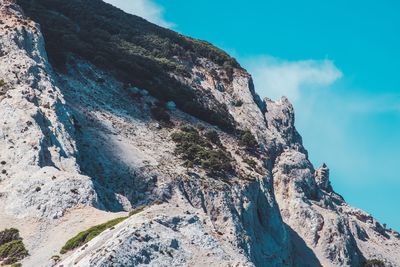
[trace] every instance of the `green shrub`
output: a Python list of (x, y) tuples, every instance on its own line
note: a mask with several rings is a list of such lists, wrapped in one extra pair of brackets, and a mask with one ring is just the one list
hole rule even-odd
[(256, 160), (255, 162), (253, 159), (251, 159), (246, 157), (246, 158), (243, 159), (244, 162), (248, 165), (254, 170), (256, 170), (257, 166)]
[(205, 130), (205, 126), (203, 124), (199, 123), (196, 125), (196, 128), (201, 131)]
[(6, 85), (5, 81), (2, 79), (0, 79), (0, 88)]
[(199, 145), (201, 150), (202, 147), (207, 145), (207, 142), (202, 138), (197, 130), (193, 127), (184, 125), (185, 126), (181, 126), (180, 131), (175, 131), (177, 132), (172, 133), (171, 137), (173, 141), (177, 143), (176, 151), (179, 155), (185, 152), (183, 151), (194, 145)]
[(5, 264), (13, 264), (29, 255), (29, 254), (24, 245), (22, 241), (23, 240), (14, 240), (10, 242), (8, 242), (0, 246), (0, 260), (3, 260), (4, 265)]
[(210, 142), (218, 146), (221, 146), (221, 141), (217, 132), (218, 131), (213, 130), (209, 130), (205, 132), (204, 135)]
[(170, 116), (166, 110), (163, 107), (159, 106), (155, 106), (151, 108), (151, 114), (154, 119), (164, 124), (165, 125), (171, 124), (170, 117)]
[(185, 124), (180, 126), (180, 130), (184, 132), (189, 132), (198, 133), (198, 131), (192, 126), (188, 124)]
[(6, 229), (0, 232), (0, 245), (2, 245), (9, 242), (20, 239), (19, 234), (19, 230), (14, 228), (9, 228), (11, 229)]
[(240, 144), (248, 149), (252, 151), (257, 150), (258, 146), (258, 143), (256, 139), (252, 133), (248, 130), (244, 130), (246, 131), (242, 131), (240, 135)]
[(58, 255), (53, 255), (51, 258), (52, 260), (56, 262), (60, 261), (61, 257)]
[(385, 263), (383, 261), (376, 259), (370, 259), (365, 262), (364, 267), (385, 267)]
[(146, 207), (147, 206), (143, 206), (139, 207), (129, 212), (129, 217), (137, 214), (143, 211)]
[(239, 100), (235, 100), (231, 103), (236, 107), (241, 107), (243, 105), (243, 101), (240, 99)]
[(0, 232), (0, 261), (3, 261), (3, 264), (9, 265), (15, 263), (29, 255), (29, 254), (24, 245), (22, 240), (19, 235), (19, 230), (14, 228), (9, 228), (11, 229), (6, 229)]
[(234, 171), (231, 163), (233, 160), (229, 154), (224, 149), (221, 144), (217, 133), (212, 133), (208, 131), (203, 135), (195, 128), (191, 126), (185, 125), (180, 128), (180, 131), (172, 133), (171, 137), (174, 142), (176, 142), (176, 147), (175, 152), (185, 161), (184, 165), (190, 168), (196, 166), (200, 166), (206, 170), (209, 175), (217, 177), (223, 177)]
[(65, 245), (64, 245), (59, 253), (64, 254), (69, 251), (79, 247), (85, 244), (100, 234), (104, 231), (110, 228), (127, 219), (129, 217), (120, 217), (99, 225), (94, 226), (86, 230), (79, 233), (74, 237), (67, 241)]
[(231, 158), (226, 152), (220, 149), (216, 150), (207, 150), (201, 153), (202, 158), (201, 162), (201, 166), (207, 170), (213, 175), (222, 176), (228, 172), (232, 172), (233, 168), (231, 164), (232, 159)]

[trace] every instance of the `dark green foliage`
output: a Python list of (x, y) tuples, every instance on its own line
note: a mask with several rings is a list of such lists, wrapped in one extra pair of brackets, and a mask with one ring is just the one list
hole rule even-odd
[(256, 139), (252, 133), (248, 130), (247, 130), (240, 132), (240, 143), (241, 145), (246, 147), (248, 150), (252, 151), (257, 150), (258, 146), (258, 143)]
[(209, 130), (205, 132), (204, 135), (210, 142), (218, 146), (222, 145), (221, 144), (221, 141), (217, 132), (218, 131), (213, 130)]
[(196, 126), (197, 129), (201, 131), (203, 131), (205, 128), (206, 127), (202, 124), (200, 123), (199, 122)]
[(232, 80), (234, 71), (234, 67), (230, 62), (226, 61), (225, 63), (224, 61), (223, 67), (226, 72), (227, 76), (228, 76), (229, 80)]
[(0, 79), (0, 88), (6, 85), (5, 81), (2, 79)]
[(218, 150), (202, 151), (199, 155), (201, 159), (202, 157), (201, 165), (204, 169), (208, 170), (211, 175), (222, 176), (223, 176), (227, 173), (231, 172), (233, 169), (231, 163), (232, 160), (230, 156), (226, 152), (221, 149), (216, 149)]
[(28, 251), (26, 249), (22, 241), (23, 240), (15, 240), (4, 244), (0, 246), (0, 260), (3, 260), (4, 265), (5, 264), (13, 264), (29, 255)]
[[(234, 120), (232, 116), (230, 115), (226, 105), (222, 104), (221, 103), (217, 104), (217, 100), (213, 99), (216, 105), (212, 107), (212, 110), (204, 108), (203, 106), (197, 102), (193, 101), (185, 103), (182, 110), (198, 118), (211, 124), (219, 126), (223, 130), (227, 132), (233, 132), (235, 129)], [(206, 96), (210, 98), (214, 98), (211, 94)]]
[(151, 108), (151, 114), (154, 119), (163, 123), (165, 123), (167, 124), (171, 122), (170, 120), (170, 116), (164, 107), (159, 106), (155, 106)]
[(256, 161), (252, 160), (254, 159), (248, 158), (247, 157), (242, 160), (254, 170), (256, 170), (257, 166), (257, 165)]
[(104, 231), (114, 226), (128, 218), (129, 217), (120, 217), (122, 218), (117, 218), (96, 226), (94, 226), (86, 230), (81, 232), (74, 237), (67, 241), (65, 245), (64, 245), (59, 253), (64, 254), (69, 251), (81, 246), (100, 234)]
[(143, 211), (146, 207), (147, 206), (142, 206), (140, 207), (139, 207), (129, 212), (129, 216), (132, 216), (137, 214)]
[(7, 265), (15, 263), (29, 255), (29, 254), (24, 245), (22, 240), (19, 235), (19, 231), (14, 228), (10, 228), (0, 232), (0, 261)]
[(56, 262), (60, 261), (61, 257), (58, 255), (54, 255), (50, 258), (55, 262)]
[[(180, 126), (180, 130), (184, 132), (187, 132), (198, 133), (198, 132), (194, 127), (189, 124), (184, 124)], [(204, 131), (204, 126), (203, 129)]]
[(19, 234), (19, 230), (14, 228), (9, 228), (11, 229), (6, 229), (0, 232), (0, 245), (2, 245), (11, 241), (20, 239)]
[(383, 261), (376, 259), (370, 259), (365, 262), (364, 267), (385, 267), (385, 265)]
[(181, 76), (189, 76), (188, 67), (197, 63), (198, 58), (207, 58), (225, 69), (229, 75), (234, 68), (240, 68), (236, 60), (230, 57), (223, 51), (206, 42), (189, 38), (170, 30), (162, 28), (136, 16), (127, 14), (100, 0), (17, 0), (18, 4), (22, 6), (27, 16), (40, 23), (46, 42), (46, 50), (53, 66), (62, 71), (71, 54), (75, 55), (111, 72), (124, 83), (146, 89), (155, 97), (163, 101), (173, 100), (181, 110), (208, 122), (220, 126), (222, 129), (232, 131), (234, 127), (232, 119), (224, 106), (209, 108), (192, 89), (173, 78), (169, 73), (174, 73)]
[[(181, 158), (185, 160), (185, 164), (187, 167), (200, 166), (206, 170), (209, 175), (217, 177), (224, 177), (228, 174), (233, 172), (232, 161), (231, 157), (224, 149), (220, 143), (217, 145), (208, 138), (206, 134), (202, 134), (192, 126), (185, 125), (181, 127), (180, 131), (174, 132), (171, 136), (173, 141), (177, 143), (175, 151)], [(214, 141), (219, 141), (219, 137), (213, 133), (211, 136)]]
[(239, 99), (240, 100), (234, 100), (232, 103), (233, 105), (237, 107), (241, 107), (243, 105), (243, 101)]

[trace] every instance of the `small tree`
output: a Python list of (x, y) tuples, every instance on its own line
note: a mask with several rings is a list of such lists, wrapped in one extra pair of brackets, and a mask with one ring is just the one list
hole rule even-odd
[(248, 130), (246, 130), (242, 132), (240, 136), (240, 144), (250, 150), (256, 150), (258, 146), (258, 143), (256, 139), (252, 133)]
[(164, 124), (165, 125), (171, 125), (172, 123), (170, 119), (170, 116), (163, 106), (160, 104), (153, 106), (150, 111), (151, 111), (151, 114), (154, 119)]
[(205, 132), (204, 136), (212, 143), (219, 146), (221, 145), (221, 141), (217, 132), (218, 131), (213, 130), (209, 130)]

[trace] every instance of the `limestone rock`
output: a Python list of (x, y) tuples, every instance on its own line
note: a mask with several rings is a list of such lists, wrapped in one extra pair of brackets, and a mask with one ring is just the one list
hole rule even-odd
[(317, 184), (321, 189), (326, 191), (328, 192), (332, 192), (332, 187), (329, 178), (329, 169), (325, 163), (315, 171), (315, 179)]

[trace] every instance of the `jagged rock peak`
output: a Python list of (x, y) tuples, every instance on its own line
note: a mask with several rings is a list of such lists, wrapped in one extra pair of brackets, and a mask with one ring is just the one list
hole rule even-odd
[(332, 188), (331, 183), (329, 179), (329, 169), (325, 163), (323, 163), (315, 172), (315, 174), (314, 174), (317, 185), (323, 190), (327, 191), (328, 192), (332, 192)]
[(278, 101), (274, 101), (268, 98), (264, 98), (265, 107), (265, 111), (264, 115), (266, 124), (268, 129), (268, 134), (269, 138), (273, 140), (279, 151), (290, 147), (302, 152), (307, 153), (302, 144), (302, 139), (295, 127), (295, 115), (293, 106), (288, 99), (289, 98), (282, 96)]

